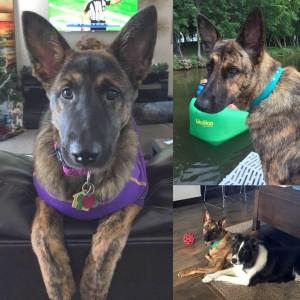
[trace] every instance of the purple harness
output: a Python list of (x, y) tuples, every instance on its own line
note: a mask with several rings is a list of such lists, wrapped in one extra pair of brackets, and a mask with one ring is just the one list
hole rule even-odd
[(132, 171), (130, 180), (125, 185), (123, 189), (116, 197), (116, 198), (109, 203), (105, 204), (101, 204), (86, 211), (78, 209), (72, 207), (71, 201), (61, 200), (57, 199), (48, 192), (44, 188), (37, 179), (35, 175), (33, 181), (37, 192), (41, 199), (49, 205), (65, 215), (78, 219), (84, 220), (99, 219), (123, 208), (131, 204), (135, 204), (142, 207), (144, 203), (144, 199), (147, 193), (148, 187), (146, 171), (143, 154), (139, 146), (136, 162)]

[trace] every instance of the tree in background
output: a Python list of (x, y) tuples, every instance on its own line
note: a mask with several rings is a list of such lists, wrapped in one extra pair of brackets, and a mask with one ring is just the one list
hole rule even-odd
[[(196, 26), (197, 38), (198, 36), (197, 41), (197, 53), (198, 59), (202, 59), (201, 48), (201, 42), (198, 28), (197, 23), (197, 16), (196, 19)], [(201, 0), (194, 0), (194, 3), (197, 10), (197, 12), (201, 12), (200, 11)]]
[(184, 0), (186, 1), (178, 0), (174, 0), (173, 5), (173, 39), (175, 54), (182, 56), (181, 47), (181, 41), (182, 39), (186, 40), (186, 37), (194, 35), (196, 32), (196, 24), (195, 17), (197, 14), (197, 9), (195, 5), (193, 0)]
[[(251, 1), (245, 0), (207, 0), (203, 1), (199, 0), (174, 0), (174, 33), (177, 38), (181, 37), (194, 36), (197, 32), (196, 16), (200, 12), (208, 17), (217, 27), (221, 35), (225, 38), (235, 38), (239, 32), (240, 28), (250, 11), (256, 7), (260, 7), (263, 11), (266, 28), (266, 40), (268, 46), (284, 47), (293, 46), (299, 46), (300, 22), (300, 0), (255, 0)], [(198, 57), (202, 56), (198, 49)]]

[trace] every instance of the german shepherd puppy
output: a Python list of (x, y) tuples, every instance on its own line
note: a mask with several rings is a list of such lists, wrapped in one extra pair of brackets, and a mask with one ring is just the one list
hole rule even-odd
[[(206, 245), (210, 248), (208, 252), (205, 257), (209, 262), (209, 266), (205, 267), (198, 267), (194, 268), (184, 271), (178, 273), (178, 277), (185, 277), (196, 274), (214, 273), (215, 272), (223, 269), (228, 261), (231, 254), (231, 247), (232, 233), (226, 232), (224, 228), (226, 223), (226, 218), (223, 218), (217, 221), (212, 219), (208, 211), (206, 210), (203, 215), (203, 239)], [(214, 245), (217, 241), (219, 244)]]
[(230, 268), (219, 271), (215, 273), (206, 275), (203, 279), (205, 283), (213, 281), (221, 281), (239, 285), (249, 286), (264, 282), (277, 282), (300, 281), (300, 247), (294, 247), (268, 248), (263, 243), (252, 237), (248, 236), (236, 235), (232, 245), (232, 257), (231, 262), (233, 266)]
[[(61, 159), (70, 167), (90, 170), (93, 179), (95, 195), (104, 201), (116, 197), (130, 178), (138, 151), (138, 137), (131, 119), (132, 106), (137, 96), (138, 87), (150, 68), (156, 41), (157, 27), (157, 13), (154, 6), (150, 6), (132, 17), (111, 45), (98, 50), (77, 52), (71, 49), (63, 37), (43, 18), (32, 12), (23, 12), (23, 27), (25, 39), (35, 75), (41, 82), (50, 101), (50, 110), (47, 114), (39, 132), (34, 149), (34, 175), (50, 194), (71, 203), (72, 195), (78, 192), (85, 181), (86, 176), (66, 176), (62, 170), (62, 164), (54, 153), (54, 145), (59, 145)], [(87, 258), (80, 284), (81, 299), (89, 300), (96, 299), (106, 299), (113, 274), (118, 260), (126, 243), (132, 223), (141, 209), (139, 205), (131, 204), (103, 218), (93, 236), (90, 252)], [(38, 197), (36, 201), (37, 208), (32, 227), (32, 245), (38, 260), (49, 298), (59, 300), (70, 300), (75, 291), (75, 285), (64, 241), (63, 226), (63, 216)]]
[[(231, 103), (235, 103), (239, 108), (249, 110), (253, 101), (265, 88), (274, 75), (280, 64), (265, 51), (264, 44), (264, 27), (262, 14), (260, 10), (256, 8), (248, 17), (237, 39), (222, 39), (217, 29), (206, 17), (200, 14), (198, 18), (198, 25), (204, 50), (209, 54), (209, 61), (207, 65), (208, 81), (203, 92), (199, 96), (195, 104), (196, 107), (205, 112), (216, 113), (222, 110)], [(261, 158), (265, 180), (267, 184), (291, 184), (300, 183), (300, 73), (292, 67), (286, 67), (279, 81), (270, 95), (262, 102), (251, 110), (247, 122), (249, 126), (254, 146)]]

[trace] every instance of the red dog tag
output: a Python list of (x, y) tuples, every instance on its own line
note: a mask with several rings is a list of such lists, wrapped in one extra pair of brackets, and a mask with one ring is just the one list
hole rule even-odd
[(90, 209), (91, 208), (94, 206), (96, 199), (95, 195), (93, 194), (89, 195), (87, 195), (83, 196), (82, 203), (84, 208)]

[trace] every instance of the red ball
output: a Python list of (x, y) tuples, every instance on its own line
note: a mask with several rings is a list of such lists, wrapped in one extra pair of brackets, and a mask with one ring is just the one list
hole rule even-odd
[(195, 234), (194, 234), (190, 232), (186, 232), (183, 236), (183, 241), (184, 245), (189, 246), (195, 243), (196, 239)]

